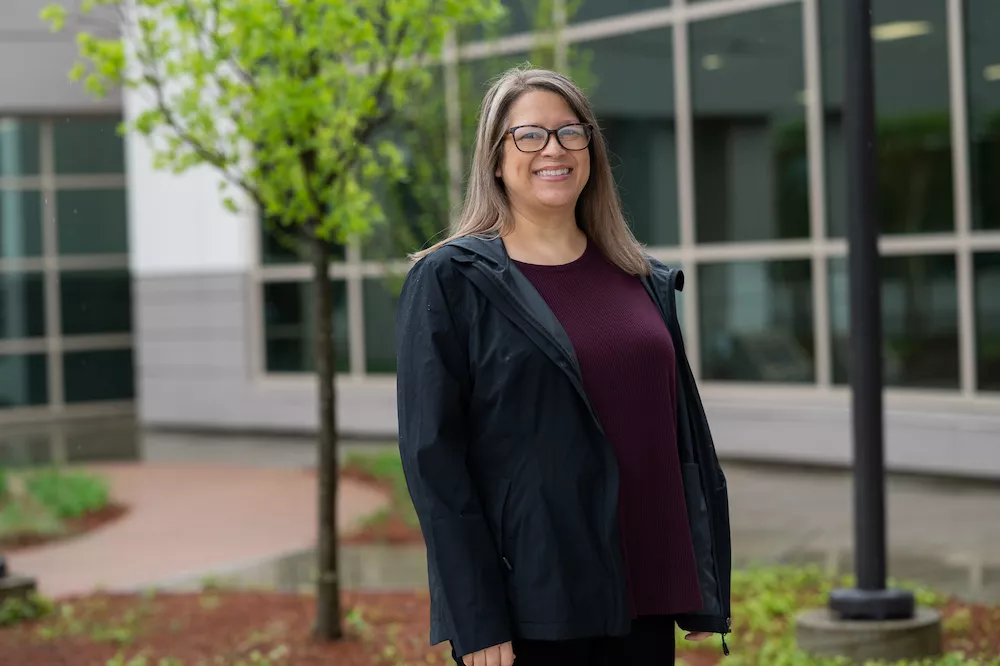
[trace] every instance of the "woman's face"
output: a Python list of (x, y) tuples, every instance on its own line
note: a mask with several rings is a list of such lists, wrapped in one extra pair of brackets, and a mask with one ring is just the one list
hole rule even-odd
[[(495, 174), (503, 180), (512, 206), (516, 209), (554, 212), (574, 209), (580, 194), (589, 179), (590, 169), (590, 153), (588, 147), (581, 150), (568, 150), (561, 145), (554, 135), (550, 135), (544, 148), (536, 152), (524, 152), (518, 148), (511, 133), (507, 132), (503, 146), (501, 164)], [(509, 114), (508, 129), (526, 125), (533, 125), (554, 130), (580, 121), (560, 94), (546, 91), (532, 91), (522, 95), (513, 105)], [(544, 134), (544, 130), (526, 128), (518, 131), (519, 143), (528, 148), (531, 140), (538, 141)], [(573, 141), (580, 141), (571, 128), (560, 138), (568, 145), (577, 145)]]

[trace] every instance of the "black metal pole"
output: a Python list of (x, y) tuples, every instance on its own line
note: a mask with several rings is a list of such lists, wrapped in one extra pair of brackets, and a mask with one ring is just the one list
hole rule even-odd
[(904, 591), (886, 589), (886, 549), (882, 350), (878, 233), (876, 214), (876, 144), (871, 29), (871, 0), (845, 0), (844, 118), (847, 156), (846, 165), (851, 323), (851, 372), (854, 462), (855, 569), (858, 588), (851, 590), (836, 590), (831, 594), (830, 608), (846, 619), (884, 619), (912, 617), (914, 613), (914, 596)]

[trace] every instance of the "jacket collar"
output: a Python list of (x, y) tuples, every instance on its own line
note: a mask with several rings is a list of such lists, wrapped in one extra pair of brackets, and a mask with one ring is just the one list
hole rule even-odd
[(464, 268), (463, 273), (517, 326), (568, 376), (591, 410), (592, 415), (597, 418), (584, 389), (581, 370), (571, 340), (558, 319), (532, 284), (510, 259), (500, 236), (488, 237), (468, 236), (449, 243), (465, 251), (453, 256), (453, 260)]

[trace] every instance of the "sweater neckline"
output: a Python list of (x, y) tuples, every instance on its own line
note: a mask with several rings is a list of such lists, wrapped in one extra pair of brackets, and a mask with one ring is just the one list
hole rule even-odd
[(538, 272), (556, 272), (574, 269), (587, 261), (592, 255), (594, 247), (592, 243), (588, 237), (584, 251), (579, 257), (569, 262), (561, 264), (537, 264), (520, 261), (512, 258), (511, 261), (519, 267)]

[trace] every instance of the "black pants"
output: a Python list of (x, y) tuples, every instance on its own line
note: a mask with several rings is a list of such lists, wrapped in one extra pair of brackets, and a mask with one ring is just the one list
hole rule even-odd
[[(648, 616), (633, 620), (630, 635), (623, 637), (600, 637), (561, 641), (541, 641), (514, 639), (513, 646), (515, 657), (514, 666), (673, 666), (675, 653), (674, 620), (668, 616)], [(462, 658), (453, 653), (456, 664), (462, 664)]]

